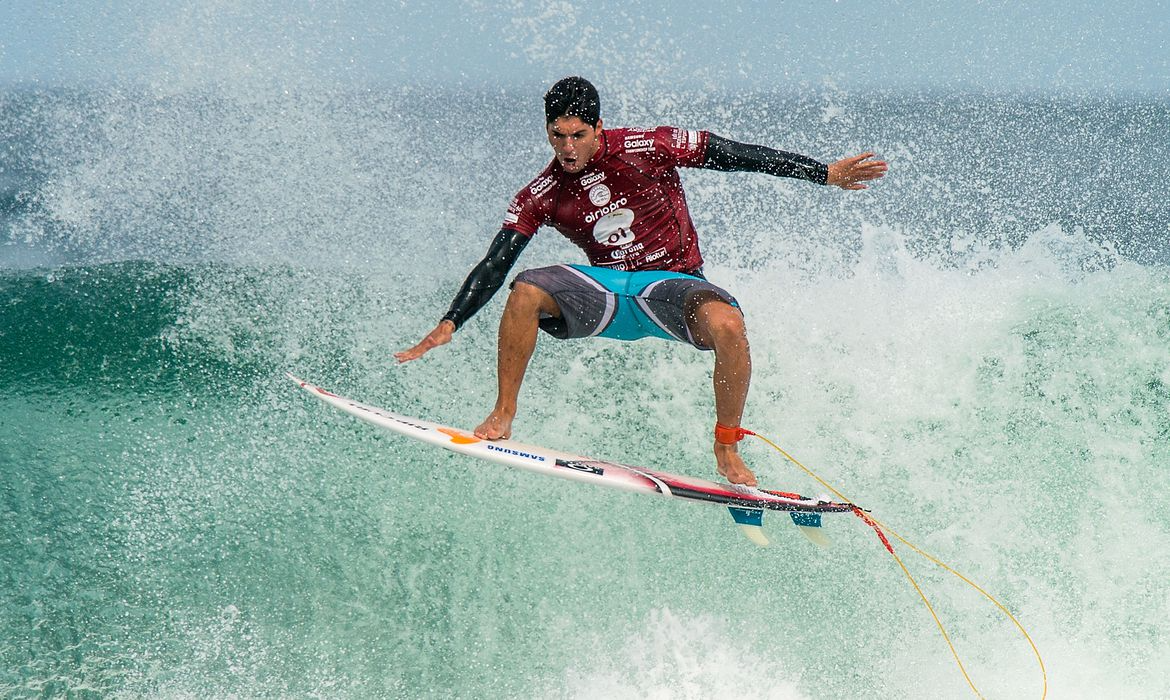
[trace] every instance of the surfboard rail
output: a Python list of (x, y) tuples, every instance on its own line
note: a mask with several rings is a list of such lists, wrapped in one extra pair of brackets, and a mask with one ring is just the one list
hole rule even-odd
[(633, 492), (656, 494), (681, 500), (727, 507), (736, 522), (752, 542), (766, 547), (768, 541), (761, 531), (763, 510), (789, 512), (796, 526), (818, 544), (826, 544), (823, 537), (813, 537), (810, 529), (820, 528), (820, 514), (853, 512), (857, 508), (851, 504), (803, 496), (799, 494), (717, 482), (700, 478), (669, 473), (614, 461), (597, 459), (507, 439), (487, 440), (476, 437), (472, 432), (400, 414), (338, 395), (288, 373), (288, 378), (317, 399), (368, 423), (446, 450), (500, 464), (565, 479)]

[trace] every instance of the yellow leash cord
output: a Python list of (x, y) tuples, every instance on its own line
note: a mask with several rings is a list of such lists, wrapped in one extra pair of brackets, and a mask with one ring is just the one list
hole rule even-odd
[(955, 576), (989, 600), (1014, 624), (1028, 642), (1039, 665), (1042, 678), (1042, 700), (1047, 696), (1047, 673), (1041, 654), (1029, 634), (1020, 622), (1006, 607), (979, 585), (912, 543), (880, 521), (872, 517), (834, 487), (771, 440), (760, 434), (744, 430), (745, 434), (753, 435), (766, 443), (836, 496), (842, 502), (853, 506), (855, 514), (874, 529), (885, 547), (896, 561), (932, 616), (967, 682), (977, 697), (983, 698), (967, 672), (951, 639), (940, 619), (919, 585), (883, 534), (888, 533), (921, 556)]

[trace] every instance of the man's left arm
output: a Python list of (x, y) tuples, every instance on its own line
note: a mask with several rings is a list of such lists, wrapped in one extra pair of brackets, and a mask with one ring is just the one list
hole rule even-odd
[(887, 162), (873, 159), (874, 154), (869, 152), (837, 161), (827, 165), (807, 156), (774, 149), (763, 146), (741, 143), (709, 133), (704, 163), (699, 167), (722, 171), (759, 172), (781, 177), (789, 177), (854, 190), (866, 189), (865, 182), (883, 177), (888, 169)]

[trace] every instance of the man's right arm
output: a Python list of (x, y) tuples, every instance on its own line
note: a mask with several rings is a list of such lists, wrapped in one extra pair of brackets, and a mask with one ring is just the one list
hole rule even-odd
[(394, 355), (400, 363), (416, 359), (432, 349), (450, 342), (453, 333), (485, 305), (502, 285), (508, 273), (531, 238), (525, 234), (509, 229), (501, 229), (496, 235), (486, 255), (471, 271), (453, 300), (449, 309), (436, 328), (414, 347)]

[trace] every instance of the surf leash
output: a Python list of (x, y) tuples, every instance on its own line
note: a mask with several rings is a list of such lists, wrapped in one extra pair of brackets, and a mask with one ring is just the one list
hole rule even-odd
[(854, 514), (873, 529), (884, 547), (895, 560), (930, 613), (948, 646), (964, 678), (977, 697), (984, 698), (969, 675), (944, 625), (922, 589), (888, 539), (887, 534), (891, 536), (919, 555), (958, 578), (991, 602), (1014, 624), (1029, 644), (1039, 666), (1042, 679), (1042, 700), (1046, 699), (1048, 689), (1046, 668), (1038, 648), (1027, 631), (1017, 618), (998, 600), (978, 584), (911, 542), (860, 507), (825, 480), (767, 437), (741, 427), (730, 427), (717, 424), (716, 431), (720, 441), (737, 442), (747, 435), (759, 438), (815, 480), (842, 502), (852, 506)]

